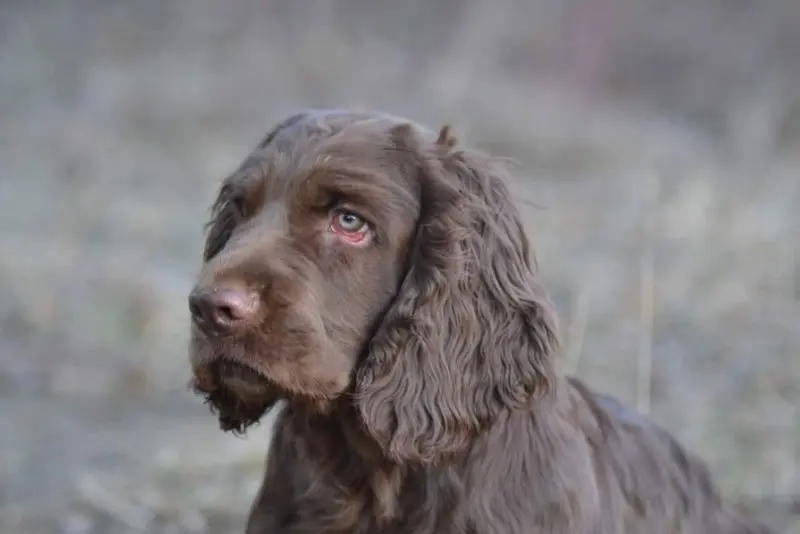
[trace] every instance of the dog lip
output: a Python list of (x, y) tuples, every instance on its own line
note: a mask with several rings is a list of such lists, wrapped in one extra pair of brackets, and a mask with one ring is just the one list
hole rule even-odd
[(193, 384), (195, 389), (205, 393), (212, 393), (218, 389), (218, 383), (212, 371), (206, 368), (195, 368), (193, 374)]
[(263, 396), (265, 392), (273, 386), (268, 378), (263, 374), (249, 365), (230, 360), (219, 360), (213, 364), (213, 373), (217, 380), (223, 383), (225, 387), (237, 392), (238, 394), (246, 396)]
[(201, 393), (213, 393), (221, 389), (233, 389), (249, 395), (263, 394), (264, 390), (270, 387), (270, 381), (262, 372), (248, 364), (218, 353), (213, 357), (197, 363), (192, 368), (192, 386)]

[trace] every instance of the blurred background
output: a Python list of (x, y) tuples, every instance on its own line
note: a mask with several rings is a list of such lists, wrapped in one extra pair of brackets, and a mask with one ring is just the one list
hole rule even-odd
[(0, 1), (0, 531), (10, 533), (239, 533), (262, 474), (270, 422), (241, 439), (221, 433), (200, 400), (188, 392), (186, 296), (199, 265), (204, 223), (220, 179), (233, 170), (272, 124), (298, 108), (363, 106), (405, 115), (434, 127), (449, 121), (464, 142), (519, 161), (516, 189), (544, 278), (560, 312), (564, 367), (649, 414), (707, 460), (725, 492), (784, 532), (800, 533), (800, 4), (795, 0), (459, 0), (377, 2), (365, 0), (40, 0)]

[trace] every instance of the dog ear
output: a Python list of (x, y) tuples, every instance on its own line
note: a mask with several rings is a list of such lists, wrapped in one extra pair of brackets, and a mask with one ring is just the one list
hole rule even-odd
[(402, 152), (416, 160), (422, 210), (404, 279), (395, 299), (369, 345), (367, 357), (357, 372), (355, 389), (358, 410), (368, 433), (380, 444), (388, 458), (398, 462), (433, 462), (445, 455), (459, 452), (505, 410), (521, 408), (550, 391), (553, 383), (553, 353), (557, 345), (555, 320), (549, 300), (536, 278), (521, 219), (505, 184), (505, 171), (493, 161), (477, 153), (457, 150), (448, 126), (442, 129), (436, 142), (424, 147), (411, 128), (405, 126), (392, 131), (395, 141), (404, 144)]

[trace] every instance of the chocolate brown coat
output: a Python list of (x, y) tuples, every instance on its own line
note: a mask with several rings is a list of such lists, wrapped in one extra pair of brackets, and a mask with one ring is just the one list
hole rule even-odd
[(604, 395), (556, 372), (557, 333), (553, 309), (536, 276), (530, 247), (506, 182), (506, 171), (497, 161), (479, 152), (460, 149), (446, 126), (437, 135), (405, 119), (378, 113), (333, 110), (299, 112), (278, 125), (222, 186), (209, 225), (203, 265), (190, 299), (193, 320), (190, 352), (196, 391), (206, 397), (225, 430), (243, 432), (281, 399), (288, 401), (276, 423), (264, 483), (252, 507), (247, 534), (333, 533), (394, 534), (725, 534), (766, 533), (766, 529), (738, 515), (722, 501), (703, 462), (684, 450), (668, 433)]

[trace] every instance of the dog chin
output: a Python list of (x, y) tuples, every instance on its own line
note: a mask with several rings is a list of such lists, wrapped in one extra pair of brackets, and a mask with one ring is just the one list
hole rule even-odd
[(215, 361), (202, 373), (196, 373), (193, 388), (196, 393), (204, 398), (211, 411), (217, 415), (222, 430), (242, 435), (250, 427), (259, 422), (284, 395), (264, 377), (256, 371), (238, 363), (222, 360)]

